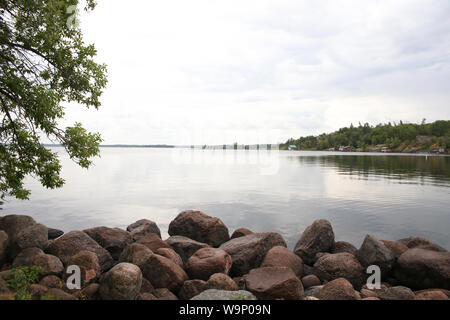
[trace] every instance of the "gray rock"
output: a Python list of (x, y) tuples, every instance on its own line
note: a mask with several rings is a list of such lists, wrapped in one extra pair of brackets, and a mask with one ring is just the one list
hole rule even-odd
[(304, 263), (312, 265), (315, 261), (316, 254), (320, 252), (330, 252), (335, 245), (335, 239), (333, 230), (331, 225), (329, 221), (322, 219), (314, 221), (312, 225), (308, 226), (302, 234), (295, 247), (294, 253), (301, 257)]
[(183, 236), (172, 236), (165, 241), (165, 242), (172, 247), (175, 252), (181, 257), (185, 264), (189, 258), (197, 251), (200, 249), (210, 247), (208, 244), (199, 242)]
[(198, 295), (192, 298), (191, 300), (223, 300), (227, 301), (234, 300), (257, 300), (255, 296), (250, 292), (243, 290), (233, 291), (229, 291), (213, 289), (209, 289), (204, 291)]
[(375, 265), (379, 267), (381, 271), (382, 276), (384, 276), (390, 272), (394, 264), (395, 260), (395, 256), (391, 250), (386, 247), (383, 243), (371, 235), (367, 235), (357, 254), (357, 258), (365, 268), (371, 265)]
[(127, 231), (117, 228), (99, 227), (83, 230), (83, 231), (109, 252), (113, 259), (118, 260), (120, 255), (125, 247), (126, 247), (133, 242), (133, 238), (131, 234)]
[(160, 239), (161, 237), (161, 233), (159, 228), (156, 223), (150, 220), (146, 219), (141, 219), (132, 224), (127, 227), (127, 232), (128, 230), (136, 241), (137, 241), (142, 238), (149, 234), (155, 234), (159, 236)]
[(119, 262), (125, 262), (132, 263), (140, 267), (142, 271), (144, 265), (147, 260), (153, 253), (148, 247), (142, 244), (137, 243), (133, 243), (126, 247), (122, 252), (119, 258)]
[(138, 266), (128, 263), (119, 263), (110, 270), (101, 278), (99, 292), (100, 297), (104, 300), (135, 300), (140, 292), (142, 281), (142, 272)]

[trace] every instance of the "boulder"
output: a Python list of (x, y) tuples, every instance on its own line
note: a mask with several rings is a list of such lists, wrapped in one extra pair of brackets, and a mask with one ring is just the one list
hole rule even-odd
[[(95, 281), (100, 277), (101, 273), (101, 268), (99, 262), (98, 257), (95, 253), (86, 250), (82, 250), (70, 258), (69, 262), (68, 262), (67, 266), (74, 265), (79, 266), (81, 273), (81, 283), (83, 287)], [(71, 274), (67, 273), (64, 275), (64, 279), (67, 280), (67, 278), (71, 276)]]
[(100, 280), (99, 295), (104, 300), (135, 300), (140, 291), (142, 283), (142, 274), (140, 268), (133, 264), (127, 263), (119, 263), (106, 273)]
[(43, 255), (45, 254), (41, 249), (37, 248), (27, 248), (18, 253), (18, 254), (13, 261), (12, 266), (12, 268), (14, 268), (22, 266), (32, 266), (34, 258), (39, 255)]
[(430, 240), (423, 237), (407, 237), (409, 238), (405, 238), (398, 240), (398, 241), (406, 245), (409, 249), (420, 247), (424, 249), (441, 252), (445, 252), (448, 251)]
[(148, 247), (142, 244), (137, 243), (133, 243), (133, 244), (128, 245), (122, 252), (119, 258), (119, 262), (126, 262), (134, 264), (138, 266), (139, 266), (142, 270), (144, 265), (147, 260), (153, 253)]
[(56, 288), (50, 288), (45, 295), (46, 295), (47, 298), (51, 300), (78, 300), (78, 298), (71, 294), (67, 293), (64, 291), (60, 289)]
[(385, 290), (385, 291), (381, 292), (378, 296), (381, 300), (414, 300), (415, 296), (414, 292), (410, 289), (406, 287), (402, 286), (396, 286), (394, 287), (390, 287)]
[(422, 249), (420, 248), (413, 248), (405, 252), (398, 258), (394, 273), (396, 277), (402, 284), (415, 289), (440, 288), (450, 290), (450, 252), (440, 252)]
[(91, 283), (82, 289), (79, 294), (79, 299), (82, 300), (98, 300), (99, 298), (99, 291), (100, 285), (97, 283)]
[(189, 280), (184, 282), (178, 294), (178, 297), (182, 300), (188, 300), (198, 295), (202, 292), (206, 290), (206, 281), (200, 280)]
[(135, 240), (137, 241), (142, 238), (149, 234), (156, 234), (160, 239), (161, 237), (161, 233), (159, 228), (156, 223), (150, 220), (146, 219), (141, 219), (132, 224), (127, 227), (127, 231), (130, 232), (134, 239)]
[(358, 249), (352, 244), (348, 242), (342, 241), (337, 241), (331, 251), (331, 253), (342, 253), (346, 252), (351, 254), (355, 256), (357, 255)]
[(314, 265), (315, 273), (322, 281), (331, 281), (340, 278), (345, 278), (352, 284), (355, 289), (359, 290), (365, 282), (366, 278), (367, 278), (364, 267), (360, 263), (356, 257), (348, 253), (340, 253), (336, 254), (328, 254), (318, 259)]
[(211, 276), (206, 283), (205, 289), (212, 289), (225, 290), (232, 291), (237, 290), (239, 289), (236, 283), (230, 277), (225, 274), (221, 273), (217, 273), (212, 275)]
[(230, 255), (225, 251), (221, 249), (215, 248), (202, 248), (193, 254), (188, 260), (185, 265), (185, 269), (190, 278), (193, 279), (208, 280), (210, 276), (216, 273), (222, 273), (227, 274), (231, 268), (232, 263), (232, 259)]
[(102, 271), (105, 271), (112, 267), (114, 261), (108, 251), (102, 247), (94, 240), (85, 233), (81, 231), (72, 231), (65, 234), (59, 238), (51, 242), (49, 246), (46, 249), (47, 252), (60, 258), (64, 265), (67, 265), (71, 258), (79, 252), (85, 250), (93, 252), (97, 255)]
[(23, 215), (8, 215), (0, 219), (0, 230), (4, 230), (8, 235), (11, 239), (15, 235), (19, 233), (20, 231), (25, 229), (32, 225), (36, 224), (36, 222), (32, 217)]
[(53, 255), (47, 254), (41, 254), (43, 255), (38, 255), (34, 257), (33, 261), (33, 265), (36, 266), (41, 267), (43, 271), (42, 276), (46, 276), (51, 275), (60, 276), (64, 273), (64, 268), (63, 264), (59, 258)]
[(304, 290), (301, 282), (290, 268), (284, 267), (263, 267), (261, 268), (253, 269), (245, 276), (246, 288), (256, 296), (259, 300), (273, 300), (277, 299), (294, 300), (301, 300), (304, 296)]
[(285, 247), (281, 246), (275, 246), (268, 251), (262, 262), (261, 267), (287, 267), (291, 269), (298, 277), (302, 277), (303, 267), (303, 262), (301, 258)]
[(104, 248), (109, 252), (113, 259), (118, 260), (120, 255), (124, 248), (130, 244), (134, 241), (132, 235), (128, 232), (124, 230), (117, 228), (99, 227), (83, 230), (87, 235), (93, 239)]
[(323, 286), (318, 295), (319, 300), (358, 300), (359, 297), (357, 293), (354, 289), (351, 283), (347, 280), (343, 278), (338, 278), (327, 283)]
[(148, 234), (140, 238), (136, 243), (142, 244), (154, 252), (158, 249), (163, 248), (171, 248), (171, 246), (164, 241), (157, 235), (152, 233), (153, 234)]
[(173, 248), (176, 253), (182, 258), (183, 263), (187, 262), (188, 259), (198, 250), (203, 248), (210, 247), (208, 244), (199, 242), (183, 236), (172, 236), (165, 241), (169, 246)]
[(364, 240), (357, 254), (357, 258), (365, 268), (371, 265), (375, 265), (380, 268), (382, 277), (386, 276), (391, 270), (393, 266), (395, 261), (395, 257), (391, 250), (386, 247), (383, 243), (371, 235), (367, 235)]
[(5, 231), (1, 230), (0, 231), (0, 267), (5, 262), (7, 255), (8, 236), (8, 235)]
[(181, 287), (186, 280), (188, 280), (188, 277), (185, 271), (178, 265), (171, 260), (156, 254), (152, 254), (147, 260), (143, 267), (143, 273), (145, 278), (148, 279), (155, 288), (166, 288), (174, 292), (178, 292)]
[(201, 300), (199, 301), (208, 300), (220, 300), (224, 301), (237, 300), (257, 300), (255, 296), (250, 292), (244, 290), (232, 291), (220, 290), (214, 289), (210, 289), (204, 291), (198, 295), (192, 298), (191, 300)]
[(58, 288), (60, 289), (65, 286), (62, 280), (62, 279), (54, 275), (50, 275), (42, 278), (39, 284), (48, 288)]
[(172, 293), (169, 289), (165, 288), (159, 288), (155, 290), (154, 295), (157, 299), (158, 300), (178, 300), (178, 297)]
[(415, 300), (450, 300), (449, 298), (444, 292), (437, 289), (434, 289), (430, 290), (422, 290), (415, 293)]
[(294, 253), (301, 257), (304, 263), (309, 264), (313, 264), (315, 261), (315, 257), (317, 253), (322, 252), (330, 252), (335, 245), (334, 237), (334, 233), (331, 225), (329, 221), (322, 219), (314, 221), (312, 225), (308, 226), (302, 234), (295, 247)]
[(170, 248), (160, 248), (156, 250), (155, 253), (165, 257), (171, 260), (181, 267), (182, 269), (183, 267), (183, 261), (180, 256), (174, 250)]
[(383, 240), (379, 240), (394, 254), (395, 259), (399, 259), (397, 258), (402, 254), (409, 249), (406, 245), (398, 241)]
[(49, 240), (53, 240), (58, 238), (64, 234), (64, 231), (57, 229), (52, 228), (48, 228), (48, 238)]
[(172, 236), (178, 235), (187, 237), (200, 242), (206, 243), (213, 247), (217, 247), (224, 243), (230, 239), (228, 229), (220, 219), (209, 216), (200, 211), (189, 210), (181, 212), (169, 225), (168, 233)]
[(21, 230), (16, 234), (12, 235), (8, 233), (9, 239), (9, 249), (11, 258), (15, 257), (18, 253), (24, 249), (31, 248), (37, 248), (44, 249), (48, 244), (48, 238), (47, 227), (41, 224), (35, 223)]
[(302, 278), (301, 279), (304, 289), (306, 289), (315, 286), (320, 286), (321, 284), (321, 282), (319, 278), (315, 275), (309, 275)]
[(244, 228), (238, 228), (240, 229), (236, 229), (231, 236), (230, 239), (234, 239), (240, 237), (249, 235), (253, 233), (251, 230)]
[(281, 246), (286, 247), (286, 244), (283, 238), (277, 233), (254, 233), (249, 235), (233, 239), (223, 244), (220, 248), (227, 252), (232, 258), (233, 264), (230, 272), (232, 276), (241, 276), (248, 273), (252, 269), (260, 267), (261, 264), (268, 251), (275, 246)]

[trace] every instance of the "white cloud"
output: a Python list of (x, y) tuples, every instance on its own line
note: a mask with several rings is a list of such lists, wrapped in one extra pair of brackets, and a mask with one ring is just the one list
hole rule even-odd
[(345, 1), (212, 1), (134, 1), (126, 5), (121, 0), (100, 1), (95, 11), (82, 16), (82, 26), (87, 42), (95, 42), (99, 55), (98, 60), (107, 63), (109, 68), (109, 85), (102, 99), (103, 105), (98, 112), (86, 111), (72, 104), (67, 111), (67, 120), (78, 120), (91, 130), (100, 131), (106, 143), (164, 143), (183, 144), (192, 142), (192, 136), (196, 136), (196, 143), (228, 143), (227, 139), (252, 144), (260, 132), (273, 132), (272, 142), (308, 134), (317, 134), (361, 121), (374, 124), (379, 121), (400, 120), (411, 121), (449, 119), (450, 84), (450, 4), (447, 0)]

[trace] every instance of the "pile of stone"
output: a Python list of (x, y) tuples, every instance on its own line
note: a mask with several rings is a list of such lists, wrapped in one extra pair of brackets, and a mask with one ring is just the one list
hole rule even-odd
[[(6, 283), (14, 274), (11, 269), (22, 266), (39, 266), (43, 270), (39, 283), (30, 284), (27, 289), (33, 299), (45, 299), (69, 300), (79, 299), (94, 300), (228, 300), (232, 299), (263, 300), (448, 300), (450, 296), (450, 252), (425, 238), (413, 237), (394, 241), (380, 240), (368, 234), (359, 249), (347, 242), (336, 241), (331, 224), (326, 220), (318, 220), (304, 230), (293, 251), (287, 249), (286, 243), (280, 234), (271, 232), (256, 233), (244, 228), (235, 230), (230, 238), (228, 229), (220, 219), (209, 216), (199, 211), (183, 211), (169, 225), (169, 238), (162, 241), (160, 230), (154, 221), (143, 219), (132, 224), (125, 229), (101, 227), (67, 233), (44, 226), (28, 216), (11, 215), (0, 218), (0, 299), (13, 298), (16, 294)], [(367, 272), (367, 267), (377, 265), (381, 273), (381, 285), (375, 289), (367, 285), (367, 280), (371, 274)], [(81, 287), (77, 289), (67, 285), (71, 273), (66, 269), (75, 264), (81, 272)]]

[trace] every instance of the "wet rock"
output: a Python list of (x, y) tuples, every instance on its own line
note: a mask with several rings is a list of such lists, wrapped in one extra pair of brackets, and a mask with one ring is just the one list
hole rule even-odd
[(230, 238), (230, 239), (234, 239), (240, 237), (249, 235), (253, 233), (251, 230), (244, 228), (240, 228), (235, 230)]
[(306, 289), (315, 286), (319, 286), (321, 285), (321, 281), (320, 280), (317, 276), (313, 275), (309, 275), (302, 278), (301, 279), (304, 289)]
[(187, 237), (200, 242), (206, 243), (213, 247), (217, 247), (224, 243), (230, 239), (228, 229), (220, 219), (209, 216), (200, 211), (189, 210), (181, 212), (169, 225), (168, 233), (172, 236), (178, 235)]
[(159, 249), (162, 248), (171, 248), (171, 246), (161, 239), (158, 235), (154, 234), (147, 234), (147, 235), (139, 239), (136, 243), (142, 244), (154, 252)]
[(441, 252), (426, 250), (419, 248), (414, 248), (405, 252), (398, 258), (396, 268), (393, 270), (396, 277), (402, 284), (415, 289), (422, 289), (435, 288), (450, 289), (450, 252)]
[(138, 266), (139, 266), (142, 270), (144, 265), (147, 260), (153, 253), (148, 247), (142, 244), (138, 243), (133, 243), (126, 247), (122, 252), (119, 258), (119, 262), (126, 262), (134, 264)]
[(301, 282), (290, 268), (282, 267), (265, 267), (251, 270), (249, 274), (245, 276), (246, 284), (246, 288), (256, 296), (259, 300), (273, 300), (277, 299), (294, 300), (301, 300), (304, 296), (304, 290)]
[(260, 267), (263, 260), (269, 250), (276, 246), (281, 246), (286, 247), (286, 244), (283, 238), (277, 233), (254, 233), (249, 235), (233, 239), (223, 244), (220, 248), (230, 254), (233, 262), (232, 267), (230, 272), (232, 276), (241, 276), (248, 273), (252, 269)]
[(211, 247), (208, 244), (199, 242), (183, 236), (172, 236), (166, 240), (166, 243), (173, 248), (173, 249), (182, 259), (184, 263), (197, 251), (203, 248)]
[(331, 281), (340, 278), (344, 278), (348, 280), (357, 291), (361, 288), (367, 278), (364, 267), (360, 263), (356, 257), (348, 253), (339, 253), (337, 254), (329, 254), (318, 259), (314, 265), (316, 275), (323, 281)]
[(343, 241), (337, 241), (331, 251), (331, 253), (345, 253), (343, 252), (349, 253), (355, 256), (357, 255), (358, 250), (353, 244)]
[(295, 247), (294, 253), (301, 257), (304, 263), (309, 264), (313, 264), (315, 261), (315, 257), (317, 253), (322, 252), (330, 252), (335, 245), (334, 237), (334, 233), (331, 225), (329, 221), (322, 219), (314, 221), (312, 225), (308, 226), (302, 234)]
[(198, 295), (202, 292), (206, 290), (206, 281), (200, 280), (189, 280), (184, 282), (178, 294), (179, 298), (182, 300), (188, 300)]
[(167, 288), (174, 292), (178, 292), (181, 287), (186, 280), (188, 280), (188, 276), (183, 269), (171, 260), (156, 254), (152, 254), (147, 260), (143, 267), (143, 273), (145, 278), (148, 279), (155, 288)]
[(339, 278), (329, 282), (323, 286), (319, 293), (318, 298), (321, 300), (357, 300), (359, 297), (353, 287), (351, 283), (347, 280), (343, 278)]
[(221, 273), (228, 274), (232, 264), (232, 259), (230, 255), (225, 251), (221, 249), (215, 248), (202, 248), (193, 254), (188, 260), (185, 265), (185, 269), (190, 278), (193, 279), (208, 280), (210, 276), (216, 273)]
[(301, 258), (285, 247), (281, 246), (277, 246), (270, 249), (267, 253), (262, 262), (261, 267), (267, 267), (271, 266), (276, 267), (287, 267), (291, 269), (298, 277), (302, 277), (303, 267), (303, 262)]
[(380, 293), (378, 296), (381, 300), (414, 300), (415, 296), (414, 292), (410, 289), (406, 287), (402, 286), (397, 286), (395, 287), (391, 287)]
[(72, 231), (65, 234), (51, 243), (46, 250), (47, 252), (60, 258), (64, 265), (67, 265), (71, 258), (79, 252), (85, 250), (93, 252), (97, 255), (102, 271), (108, 270), (115, 263), (108, 251), (102, 247), (94, 240), (85, 233), (80, 231)]
[(61, 230), (52, 228), (48, 228), (48, 238), (49, 240), (53, 240), (58, 238), (64, 234), (65, 233)]
[(132, 235), (128, 232), (124, 230), (117, 228), (99, 227), (83, 230), (83, 231), (109, 252), (113, 259), (118, 260), (120, 255), (124, 248), (130, 244), (134, 241)]
[(391, 270), (393, 266), (395, 261), (395, 257), (391, 250), (386, 247), (383, 243), (371, 235), (367, 235), (365, 238), (363, 243), (358, 251), (357, 258), (365, 268), (371, 265), (375, 265), (380, 268), (382, 277), (388, 274)]
[(159, 228), (156, 223), (150, 220), (146, 219), (141, 219), (132, 224), (127, 227), (127, 231), (130, 232), (134, 239), (137, 241), (142, 238), (149, 234), (156, 234), (160, 239), (161, 237), (161, 233)]
[(178, 297), (172, 293), (169, 289), (165, 288), (160, 288), (155, 290), (154, 294), (158, 301), (159, 300), (178, 300)]
[(239, 289), (236, 283), (228, 276), (222, 273), (218, 273), (211, 275), (211, 276), (206, 283), (205, 289), (207, 290), (210, 289), (214, 289), (232, 291), (237, 290)]
[(224, 301), (237, 300), (257, 300), (255, 296), (250, 292), (242, 290), (236, 291), (230, 291), (213, 289), (209, 289), (204, 291), (198, 295), (192, 298), (191, 300), (220, 300)]
[(174, 250), (170, 248), (160, 248), (156, 250), (155, 253), (165, 257), (171, 260), (182, 268), (183, 268), (183, 261), (180, 256)]
[(140, 268), (133, 264), (127, 263), (119, 263), (106, 273), (102, 278), (100, 282), (99, 292), (100, 296), (103, 300), (135, 300), (140, 291), (142, 283), (142, 274)]

